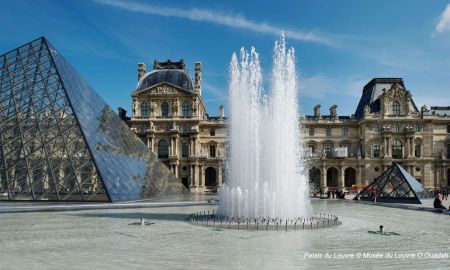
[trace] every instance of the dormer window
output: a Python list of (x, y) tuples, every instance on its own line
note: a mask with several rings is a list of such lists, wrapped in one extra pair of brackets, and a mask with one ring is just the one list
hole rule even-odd
[(400, 103), (397, 101), (393, 101), (392, 105), (392, 109), (393, 115), (400, 115)]

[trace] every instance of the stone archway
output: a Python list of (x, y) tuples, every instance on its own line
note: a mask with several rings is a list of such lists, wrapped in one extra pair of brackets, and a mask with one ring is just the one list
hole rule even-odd
[(205, 186), (210, 187), (214, 187), (218, 184), (216, 184), (217, 177), (217, 173), (215, 168), (213, 167), (208, 167), (205, 171)]
[(351, 187), (351, 186), (356, 184), (356, 171), (354, 168), (350, 167), (348, 167), (344, 172), (344, 186), (347, 187)]
[(338, 179), (338, 170), (334, 167), (329, 167), (327, 171), (327, 178), (326, 176), (327, 182), (327, 187), (337, 187), (339, 186)]

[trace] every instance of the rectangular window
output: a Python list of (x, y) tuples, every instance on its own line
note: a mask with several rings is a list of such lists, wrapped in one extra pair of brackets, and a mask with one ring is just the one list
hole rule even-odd
[(210, 136), (215, 136), (215, 129), (210, 129)]
[(314, 128), (309, 128), (309, 134), (310, 136), (314, 136)]
[(187, 143), (182, 143), (182, 157), (189, 157), (189, 144)]
[(415, 124), (415, 132), (421, 132), (422, 130), (422, 125), (420, 124)]
[(325, 153), (325, 157), (327, 158), (331, 158), (332, 156), (332, 149), (331, 145), (325, 145), (324, 151)]
[(326, 136), (331, 136), (331, 128), (326, 128)]
[(380, 145), (378, 144), (374, 144), (373, 147), (373, 158), (380, 158)]
[(215, 145), (211, 145), (209, 151), (210, 149), (209, 156), (209, 157), (213, 158), (216, 157), (216, 147)]
[(421, 145), (420, 143), (416, 143), (415, 146), (415, 157), (420, 157), (421, 155)]
[(447, 133), (450, 133), (450, 125), (447, 125)]
[(450, 144), (447, 144), (447, 158), (449, 158), (450, 160)]
[(316, 146), (314, 145), (309, 145), (308, 148), (309, 148), (309, 152), (312, 156), (313, 153), (314, 155), (316, 151)]
[(348, 136), (348, 128), (342, 128), (342, 136)]
[(374, 124), (373, 127), (373, 132), (375, 133), (379, 133), (379, 125), (378, 124)]
[(394, 128), (394, 132), (398, 132), (396, 133), (400, 132), (400, 125), (398, 124), (394, 124), (393, 128), (394, 126), (393, 130)]

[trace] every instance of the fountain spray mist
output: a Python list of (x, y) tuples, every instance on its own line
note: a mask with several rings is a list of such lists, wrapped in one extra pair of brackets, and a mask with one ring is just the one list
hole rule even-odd
[(300, 131), (298, 97), (298, 83), (295, 64), (295, 53), (293, 48), (287, 49), (283, 33), (279, 41), (275, 42), (270, 89), (270, 96), (265, 96), (262, 86), (262, 74), (258, 54), (253, 46), (249, 54), (243, 47), (240, 52), (240, 59), (233, 53), (230, 65), (230, 82), (229, 86), (230, 100), (230, 152), (227, 160), (229, 169), (226, 180), (220, 190), (220, 204), (219, 211), (221, 215), (231, 217), (262, 218), (282, 218), (286, 219), (309, 216), (311, 207), (309, 200), (309, 187), (303, 164), (303, 146)]

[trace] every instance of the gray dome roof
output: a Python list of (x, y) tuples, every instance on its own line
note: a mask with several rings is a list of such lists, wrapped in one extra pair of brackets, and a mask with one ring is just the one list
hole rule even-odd
[(193, 91), (194, 87), (193, 86), (192, 80), (186, 70), (180, 69), (156, 69), (144, 75), (139, 82), (136, 91), (140, 91), (162, 82), (166, 82), (179, 87), (185, 90), (189, 91)]

